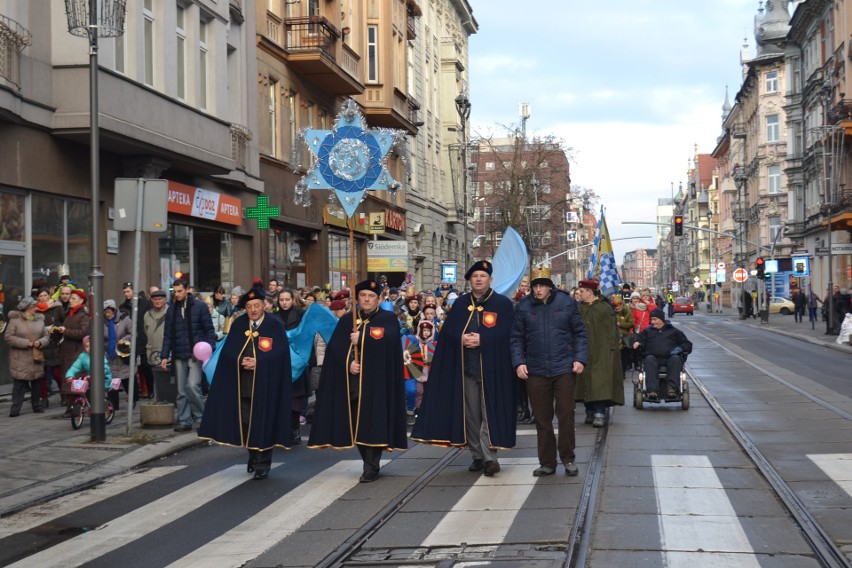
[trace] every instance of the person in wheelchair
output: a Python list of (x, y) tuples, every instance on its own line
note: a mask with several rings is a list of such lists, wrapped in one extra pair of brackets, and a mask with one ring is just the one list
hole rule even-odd
[(659, 369), (664, 366), (667, 370), (666, 387), (666, 398), (678, 398), (680, 383), (679, 378), (685, 361), (692, 348), (692, 344), (681, 330), (675, 328), (671, 322), (666, 322), (663, 310), (659, 309), (653, 309), (650, 315), (650, 325), (639, 333), (633, 347), (637, 349), (642, 348), (644, 352), (644, 366), (647, 396), (648, 401), (659, 401)]

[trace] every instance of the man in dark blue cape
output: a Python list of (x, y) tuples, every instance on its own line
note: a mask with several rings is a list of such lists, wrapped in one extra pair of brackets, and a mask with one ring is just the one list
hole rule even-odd
[(438, 445), (468, 447), (473, 458), (469, 471), (482, 471), (489, 476), (501, 470), (495, 450), (513, 448), (516, 440), (517, 383), (511, 360), (509, 342), (514, 315), (512, 301), (490, 289), (492, 266), (489, 261), (477, 261), (464, 276), (471, 281), (472, 291), (456, 299), (442, 327), (427, 382), (424, 386), (424, 397), (412, 434), (412, 440)]
[(248, 473), (254, 473), (255, 479), (266, 479), (271, 467), (272, 449), (276, 446), (289, 448), (292, 442), (291, 418), (290, 414), (292, 381), (289, 343), (284, 326), (278, 318), (268, 317), (263, 310), (265, 292), (261, 283), (257, 283), (240, 299), (239, 308), (247, 311), (234, 321), (222, 347), (212, 380), (202, 422), (198, 430), (198, 437), (226, 445), (244, 447), (249, 450)]
[(394, 313), (379, 308), (382, 286), (372, 279), (357, 284), (356, 291), (359, 307), (357, 318), (357, 330), (353, 331), (352, 315), (342, 316), (327, 346), (318, 388), (313, 423), (307, 447), (345, 449), (356, 445), (364, 462), (364, 472), (359, 481), (366, 483), (378, 478), (382, 451), (407, 448), (406, 414), (404, 393), (403, 360), (399, 322)]

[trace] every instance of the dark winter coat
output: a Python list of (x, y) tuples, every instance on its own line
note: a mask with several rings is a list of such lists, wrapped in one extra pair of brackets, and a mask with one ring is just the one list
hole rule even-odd
[(49, 341), (43, 315), (37, 312), (32, 320), (27, 320), (24, 313), (14, 310), (9, 313), (9, 320), (4, 334), (6, 342), (9, 346), (9, 362), (10, 376), (15, 380), (31, 381), (41, 378), (44, 374), (44, 362), (35, 363), (33, 355), (33, 348), (29, 342), (36, 341), (42, 348), (48, 345)]
[[(83, 337), (89, 335), (90, 323), (90, 317), (89, 313), (85, 307), (81, 306), (76, 312), (67, 314), (62, 325), (66, 328), (62, 334), (63, 340), (59, 348), (59, 354), (62, 371), (63, 376), (76, 360), (80, 353), (84, 352), (82, 341)], [(63, 381), (60, 386), (62, 394), (70, 394), (70, 385)]]
[(682, 331), (674, 327), (668, 320), (663, 327), (659, 330), (652, 326), (648, 327), (638, 335), (637, 340), (644, 349), (645, 354), (657, 357), (667, 357), (673, 353), (677, 347), (684, 355), (688, 355), (692, 350), (692, 344), (686, 337)]
[(207, 341), (215, 350), (216, 342), (216, 337), (207, 305), (188, 295), (183, 303), (175, 302), (169, 307), (166, 317), (164, 336), (161, 354), (161, 359), (189, 359), (193, 357), (193, 346), (202, 341)]
[(523, 297), (515, 308), (510, 344), (512, 364), (515, 369), (521, 365), (526, 365), (528, 374), (533, 376), (550, 377), (572, 372), (573, 364), (576, 360), (586, 365), (588, 358), (588, 335), (574, 299), (568, 293), (554, 289), (550, 296), (543, 302), (532, 296)]
[[(49, 300), (50, 307), (43, 313), (45, 327), (50, 329), (50, 326), (61, 326), (64, 318), (65, 312), (60, 302), (56, 300)], [(59, 355), (59, 345), (52, 341), (44, 349), (44, 367), (51, 367), (60, 366), (61, 362)]]

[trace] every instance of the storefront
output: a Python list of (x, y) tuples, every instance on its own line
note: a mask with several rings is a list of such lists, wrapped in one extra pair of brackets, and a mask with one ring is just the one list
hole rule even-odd
[(354, 233), (355, 263), (353, 264), (349, 241), (348, 220), (342, 208), (336, 205), (326, 205), (323, 209), (323, 221), (327, 228), (327, 246), (328, 280), (324, 283), (332, 289), (337, 290), (348, 287), (352, 287), (366, 277), (366, 268), (365, 243), (368, 237), (366, 222), (362, 222), (362, 217), (356, 213), (353, 223)]
[(294, 289), (323, 284), (319, 282), (309, 282), (307, 278), (308, 257), (310, 248), (314, 241), (317, 240), (316, 233), (284, 223), (271, 221), (271, 229), (268, 233), (269, 269), (269, 277), (276, 279), (283, 288)]
[(178, 273), (201, 293), (210, 293), (220, 285), (229, 290), (238, 284), (246, 288), (251, 282), (251, 273), (252, 246), (251, 239), (238, 233), (242, 223), (242, 205), (239, 198), (219, 192), (169, 181), (168, 200), (169, 223), (166, 231), (158, 234), (159, 286), (165, 289), (169, 288)]
[[(5, 322), (9, 312), (16, 309), (20, 300), (35, 288), (47, 287), (52, 290), (58, 283), (60, 271), (68, 270), (73, 279), (83, 286), (88, 285), (88, 274), (91, 270), (91, 220), (90, 207), (87, 202), (35, 192), (28, 192), (0, 186), (0, 314), (0, 321)], [(0, 336), (0, 393), (9, 393), (11, 388), (8, 365), (8, 346), (3, 337), (4, 329)]]

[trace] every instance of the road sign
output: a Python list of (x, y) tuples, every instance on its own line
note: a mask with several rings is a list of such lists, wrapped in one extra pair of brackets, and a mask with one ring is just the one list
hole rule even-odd
[(720, 270), (724, 271), (726, 268), (726, 263), (724, 262), (719, 262), (717, 265), (718, 270)]
[(697, 289), (701, 287), (701, 283), (699, 282), (694, 282), (693, 285), (694, 288)]
[(745, 282), (748, 278), (748, 274), (746, 270), (742, 268), (737, 268), (733, 274), (733, 278), (736, 282), (741, 283)]

